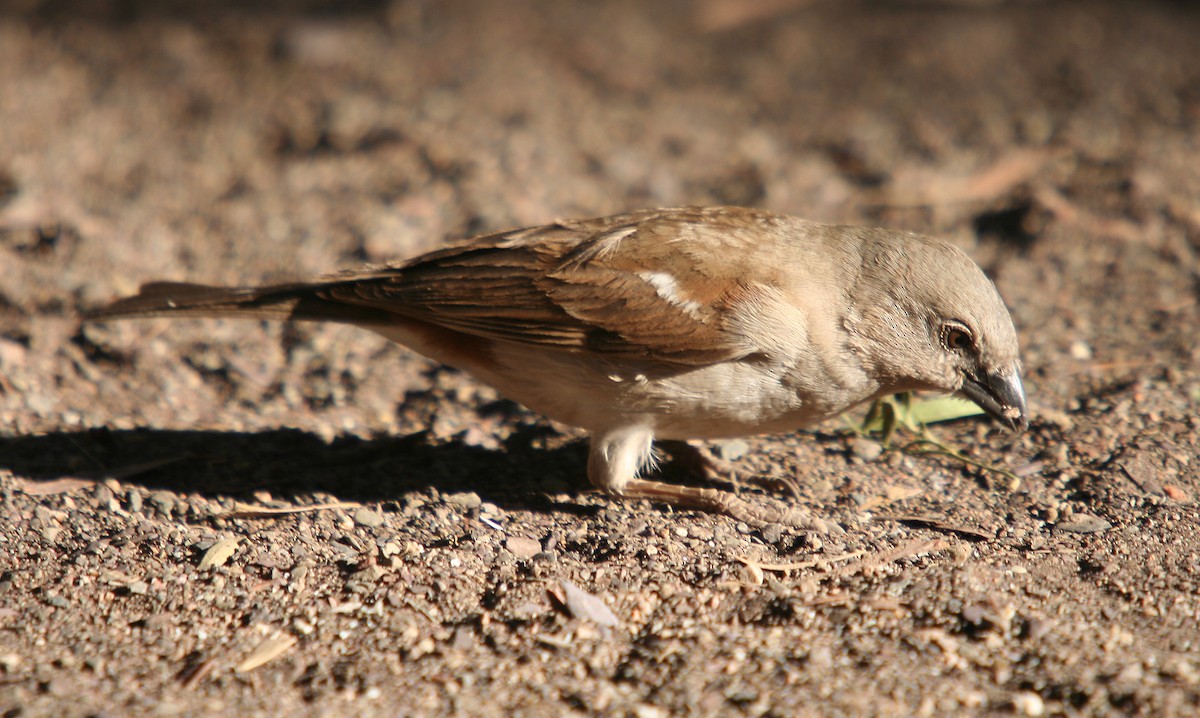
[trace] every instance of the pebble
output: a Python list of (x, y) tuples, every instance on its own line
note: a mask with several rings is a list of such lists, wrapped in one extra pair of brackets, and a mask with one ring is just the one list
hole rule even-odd
[(517, 558), (523, 560), (531, 559), (543, 550), (540, 542), (530, 538), (519, 536), (510, 536), (505, 541), (505, 548)]
[(482, 500), (480, 496), (474, 492), (460, 492), (444, 495), (444, 501), (449, 504), (465, 509), (472, 509), (481, 506)]
[(862, 437), (856, 437), (851, 443), (850, 449), (854, 456), (866, 462), (870, 462), (875, 460), (883, 453), (883, 447), (879, 442)]
[(760, 533), (764, 541), (769, 544), (775, 544), (781, 540), (783, 533), (783, 526), (778, 523), (770, 523), (760, 527)]
[(97, 503), (102, 506), (107, 505), (114, 497), (112, 490), (107, 486), (102, 483), (99, 483), (94, 486), (93, 492)]
[(749, 445), (746, 441), (739, 439), (733, 439), (719, 442), (715, 446), (716, 452), (720, 459), (727, 461), (736, 461), (745, 455), (749, 450)]
[(1068, 532), (1084, 534), (1104, 532), (1112, 528), (1112, 524), (1105, 519), (1093, 515), (1082, 513), (1075, 513), (1068, 518), (1060, 521), (1056, 525), (1057, 529)]
[(1014, 695), (1012, 699), (1014, 709), (1017, 714), (1034, 717), (1042, 716), (1045, 712), (1045, 705), (1043, 700), (1036, 693), (1030, 692), (1022, 692)]
[(385, 519), (382, 513), (366, 507), (359, 507), (354, 514), (354, 521), (357, 525), (369, 528), (376, 528), (384, 524)]
[(175, 501), (173, 495), (167, 491), (156, 491), (150, 495), (149, 502), (163, 515), (169, 517), (175, 505)]

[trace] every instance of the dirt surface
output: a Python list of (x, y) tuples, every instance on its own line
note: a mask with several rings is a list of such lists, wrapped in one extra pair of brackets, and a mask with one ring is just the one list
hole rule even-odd
[[(1200, 710), (1200, 144), (1200, 13), (1184, 3), (922, 2), (383, 2), (280, 4), (21, 0), (0, 9), (0, 716), (267, 715), (1193, 715)], [(467, 378), (354, 328), (157, 320), (80, 327), (75, 314), (158, 278), (234, 283), (303, 276), (414, 254), (471, 233), (634, 208), (697, 203), (742, 203), (809, 217), (935, 232), (963, 246), (994, 276), (1020, 327), (1034, 425), (1019, 437), (977, 418), (935, 428), (942, 440), (1018, 478), (853, 437), (840, 422), (792, 435), (706, 445), (721, 482), (756, 500), (799, 500), (845, 527), (845, 534), (816, 535), (639, 503), (621, 504), (588, 491), (580, 435), (540, 419)], [(677, 468), (671, 480), (703, 481)]]

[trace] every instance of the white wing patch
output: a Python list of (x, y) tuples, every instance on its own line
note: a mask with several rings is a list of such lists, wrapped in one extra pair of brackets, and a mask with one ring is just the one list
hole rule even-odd
[(698, 316), (702, 307), (700, 303), (689, 299), (681, 295), (679, 284), (673, 276), (665, 272), (651, 271), (639, 272), (638, 276), (652, 286), (660, 298), (694, 316)]

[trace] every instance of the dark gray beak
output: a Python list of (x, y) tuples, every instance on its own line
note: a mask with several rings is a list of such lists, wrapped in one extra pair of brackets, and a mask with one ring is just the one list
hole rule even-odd
[(989, 415), (1012, 430), (1024, 430), (1028, 425), (1028, 416), (1026, 398), (1020, 372), (1015, 368), (1007, 373), (966, 375), (960, 392), (980, 407)]

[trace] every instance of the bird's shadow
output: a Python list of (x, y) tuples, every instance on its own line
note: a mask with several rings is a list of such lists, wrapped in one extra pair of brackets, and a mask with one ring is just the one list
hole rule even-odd
[(369, 502), (393, 501), (434, 488), (443, 493), (474, 491), (485, 501), (513, 510), (592, 512), (593, 508), (553, 501), (549, 493), (579, 494), (587, 489), (584, 477), (586, 449), (580, 441), (549, 449), (537, 446), (548, 429), (532, 427), (515, 432), (502, 446), (492, 449), (469, 445), (458, 439), (437, 442), (422, 434), (365, 438), (344, 435), (329, 442), (314, 433), (293, 429), (241, 432), (142, 429), (128, 430), (97, 429), (0, 438), (0, 468), (36, 482), (70, 477), (93, 479), (113, 478), (146, 488), (247, 500), (256, 492), (267, 491), (273, 498), (287, 500), (326, 494), (344, 501)]

